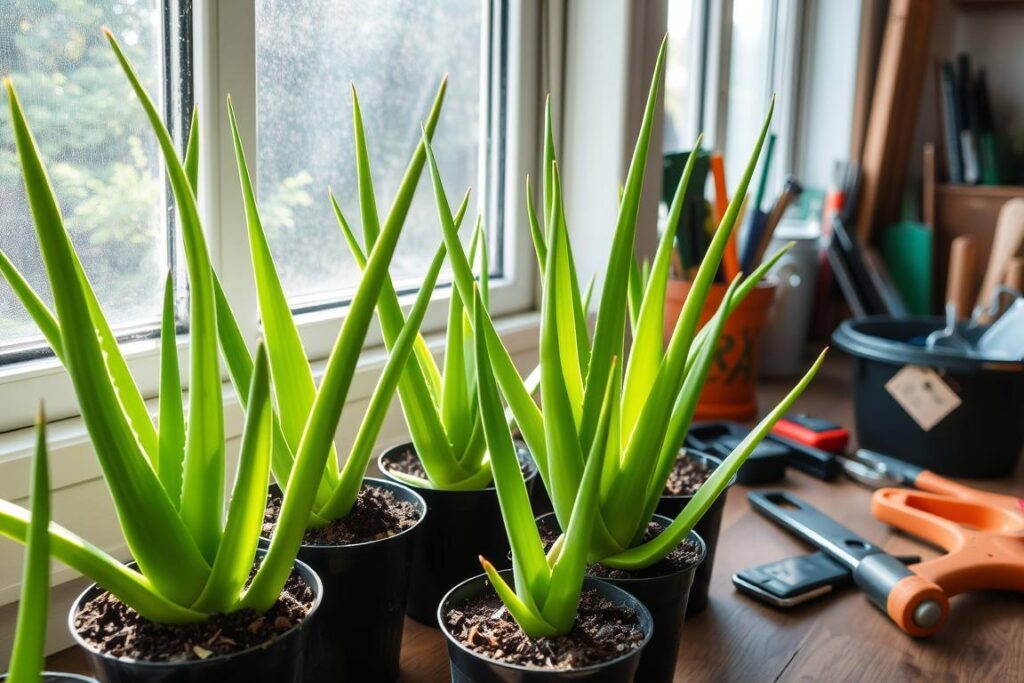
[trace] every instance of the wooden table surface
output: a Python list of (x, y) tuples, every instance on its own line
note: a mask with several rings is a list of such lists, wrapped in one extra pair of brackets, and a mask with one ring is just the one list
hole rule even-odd
[[(848, 589), (789, 610), (778, 610), (758, 603), (735, 591), (729, 577), (738, 570), (809, 551), (808, 547), (753, 512), (745, 499), (746, 488), (737, 485), (728, 493), (707, 610), (686, 622), (676, 680), (689, 682), (860, 681), (998, 682), (1024, 681), (1024, 594), (1005, 592), (983, 592), (954, 598), (949, 621), (940, 633), (928, 639), (910, 639), (858, 591)], [(849, 481), (825, 483), (791, 470), (785, 480), (764, 488), (786, 488), (892, 553), (934, 557), (936, 551), (876, 521), (870, 513), (870, 490)], [(450, 680), (445, 645), (438, 631), (407, 619), (403, 641), (402, 683), (435, 683)], [(830, 358), (796, 408), (852, 427), (853, 421), (847, 365), (839, 358)], [(982, 489), (1024, 495), (1024, 466), (1012, 480), (970, 482)], [(49, 666), (81, 671), (84, 663), (79, 652), (68, 650), (52, 658)], [(762, 410), (768, 407), (789, 388), (786, 382), (764, 383), (759, 392)]]

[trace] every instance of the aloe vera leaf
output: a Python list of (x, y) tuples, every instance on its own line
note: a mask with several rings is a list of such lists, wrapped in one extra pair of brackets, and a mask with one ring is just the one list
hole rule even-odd
[(32, 465), (31, 484), (31, 519), (28, 525), (26, 542), (22, 585), (9, 672), (7, 680), (13, 683), (28, 683), (41, 680), (45, 653), (47, 614), (49, 599), (49, 546), (50, 498), (45, 419), (41, 405), (36, 424), (36, 447)]
[(428, 268), (413, 307), (391, 352), (369, 402), (367, 410), (339, 479), (339, 483), (327, 505), (318, 511), (321, 516), (331, 520), (347, 516), (356, 500), (381, 429), (397, 387), (405, 368), (433, 293), (437, 278), (444, 261), (444, 252), (442, 248)]
[[(502, 391), (519, 428), (540, 470), (546, 472), (547, 460), (543, 421), (540, 411), (532, 397), (532, 391), (524, 383), (494, 327), (489, 315), (486, 310), (481, 318), (496, 380)], [(464, 249), (459, 239), (458, 230), (453, 218), (429, 141), (424, 133), (422, 137), (433, 184), (436, 206), (454, 276), (455, 285), (464, 301), (473, 296), (474, 277)]]
[[(446, 489), (472, 475), (459, 466), (457, 458), (448, 437), (436, 398), (440, 396), (440, 391), (436, 394), (432, 393), (430, 374), (436, 372), (436, 364), (421, 336), (417, 337), (417, 345), (421, 346), (428, 358), (429, 363), (407, 363), (405, 371), (399, 381), (398, 390), (405, 419), (418, 454), (431, 483), (430, 488), (436, 487)], [(392, 286), (390, 293), (386, 287), (382, 289), (378, 305), (378, 313), (386, 346), (392, 347), (397, 335), (393, 336), (395, 325), (403, 326), (405, 321), (397, 295)], [(357, 263), (365, 267), (365, 257), (332, 195), (336, 217)], [(468, 202), (468, 192), (460, 209), (460, 221)], [(436, 253), (442, 253), (444, 245)], [(428, 366), (433, 369), (425, 371)]]
[[(348, 393), (362, 347), (381, 291), (388, 277), (387, 273), (402, 226), (402, 221), (392, 220), (390, 216), (372, 250), (361, 280), (330, 356), (298, 449), (283, 501), (276, 531), (265, 558), (242, 600), (242, 606), (264, 611), (276, 601), (294, 563), (312, 508), (315, 491), (333, 444), (333, 439)], [(402, 184), (410, 194), (415, 186)]]
[(782, 417), (802, 393), (816, 374), (827, 353), (827, 348), (819, 356), (804, 376), (773, 410), (754, 428), (711, 475), (676, 518), (663, 532), (650, 541), (630, 548), (616, 555), (601, 559), (607, 566), (620, 569), (637, 569), (648, 566), (666, 555), (679, 544), (714, 502), (749, 455), (769, 432), (778, 419)]
[(640, 197), (654, 117), (658, 106), (657, 97), (662, 76), (667, 42), (663, 39), (651, 83), (643, 120), (627, 176), (606, 272), (606, 278), (599, 306), (586, 385), (580, 433), (584, 452), (589, 452), (590, 441), (594, 435), (612, 357), (622, 354), (624, 338), (630, 270), (635, 264), (633, 248)]
[[(566, 235), (557, 230), (550, 230), (549, 235), (548, 262), (546, 266), (542, 305), (540, 339), (541, 394), (544, 411), (547, 452), (558, 456), (548, 460), (550, 486), (549, 493), (560, 524), (567, 528), (584, 468), (584, 454), (581, 449), (578, 430), (583, 393), (575, 342), (570, 335), (574, 330), (571, 308), (567, 305), (570, 294), (566, 261), (568, 256), (565, 246)], [(552, 221), (557, 220), (561, 207), (558, 176), (555, 172), (553, 180), (553, 192)]]
[(209, 569), (194, 540), (179, 518), (150, 465), (125, 414), (106, 366), (72, 248), (53, 190), (11, 81), (6, 79), (12, 125), (26, 191), (53, 294), (64, 346), (66, 366), (73, 382), (83, 417), (111, 492), (126, 541), (142, 570), (168, 599), (187, 605), (200, 591)]
[(185, 448), (185, 422), (181, 384), (177, 354), (177, 336), (174, 306), (174, 284), (169, 271), (165, 282), (161, 328), (159, 406), (159, 456), (157, 470), (162, 485), (175, 509), (180, 507), (183, 464)]
[[(616, 405), (622, 398), (616, 393), (618, 371), (614, 366), (610, 372), (597, 432), (593, 441), (580, 486), (564, 536), (564, 541), (560, 552), (552, 567), (549, 593), (542, 612), (546, 620), (564, 633), (568, 632), (574, 623), (587, 564), (588, 551), (595, 521), (599, 514), (599, 492), (605, 456), (614, 448), (609, 442), (611, 418)], [(613, 364), (618, 365), (618, 358), (613, 358)]]
[(544, 274), (544, 269), (547, 257), (547, 249), (544, 234), (541, 229), (535, 210), (532, 194), (532, 189), (529, 176), (527, 176), (526, 181), (527, 214), (531, 237), (538, 264), (539, 272), (542, 278)]
[(541, 615), (535, 609), (531, 609), (524, 601), (507, 583), (504, 579), (495, 569), (492, 564), (481, 557), (480, 561), (483, 568), (497, 594), (516, 622), (530, 638), (544, 638), (559, 635), (559, 629), (545, 621)]
[[(293, 452), (297, 449), (316, 393), (316, 387), (312, 371), (273, 259), (261, 220), (233, 107), (229, 97), (227, 104), (238, 174), (245, 206), (251, 258), (256, 285), (257, 298), (281, 427), (289, 446)], [(332, 446), (325, 473), (331, 486), (337, 482), (336, 453)]]
[(63, 363), (63, 344), (59, 324), (55, 316), (4, 252), (0, 249), (0, 272), (38, 327), (57, 358)]
[(474, 344), (478, 359), (477, 374), (479, 406), (491, 461), (494, 483), (511, 549), (517, 592), (530, 608), (536, 610), (545, 598), (549, 572), (539, 532), (535, 523), (526, 486), (508, 427), (505, 420), (484, 333), (482, 302), (474, 301)]
[(269, 481), (272, 433), (271, 428), (270, 371), (265, 347), (261, 344), (257, 350), (234, 484), (221, 543), (213, 565), (210, 578), (201, 595), (192, 607), (198, 611), (212, 613), (233, 611), (252, 567), (262, 530), (267, 498), (266, 493)]
[[(164, 624), (185, 623), (204, 620), (207, 615), (189, 609), (173, 602), (161, 594), (150, 579), (113, 558), (99, 548), (55, 522), (49, 524), (49, 540), (51, 557), (88, 577), (151, 621)], [(25, 544), (28, 534), (30, 512), (24, 508), (0, 499), (0, 535)]]
[[(664, 352), (664, 317), (665, 297), (674, 242), (673, 237), (682, 212), (685, 197), (697, 156), (695, 151), (689, 157), (679, 180), (661, 239), (657, 250), (651, 277), (644, 292), (625, 375), (622, 414), (623, 423), (622, 428), (626, 435), (631, 434), (645, 400), (650, 391)], [(701, 139), (699, 136), (692, 149), (699, 150)]]
[(224, 447), (223, 402), (218, 355), (212, 269), (192, 186), (158, 110), (148, 95), (113, 35), (104, 30), (118, 61), (129, 80), (145, 112), (162, 152), (169, 181), (175, 198), (188, 264), (190, 300), (190, 371), (188, 419), (180, 511), (181, 516), (208, 563), (213, 561), (221, 537), (224, 493)]

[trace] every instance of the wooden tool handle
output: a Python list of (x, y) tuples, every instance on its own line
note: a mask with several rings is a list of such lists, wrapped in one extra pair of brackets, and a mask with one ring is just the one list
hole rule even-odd
[(1008, 287), (1024, 293), (1024, 257), (1015, 257), (1008, 262), (1004, 279), (1003, 284)]
[(976, 260), (976, 244), (974, 238), (969, 236), (961, 236), (954, 239), (951, 245), (950, 251), (946, 293), (946, 302), (955, 304), (958, 319), (962, 319), (970, 316), (973, 301), (972, 292)]
[(997, 220), (993, 242), (981, 290), (977, 302), (981, 306), (988, 306), (994, 289), (1004, 278), (1009, 260), (1015, 257), (1024, 240), (1024, 198), (1015, 198), (1006, 202), (1001, 209)]

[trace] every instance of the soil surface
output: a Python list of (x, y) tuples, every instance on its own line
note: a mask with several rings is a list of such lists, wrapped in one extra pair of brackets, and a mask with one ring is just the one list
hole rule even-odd
[[(419, 459), (414, 450), (410, 449), (405, 449), (395, 458), (384, 463), (389, 471), (396, 471), (403, 474), (429, 480), (428, 476)], [(524, 476), (530, 474), (530, 470), (526, 468), (521, 459), (520, 464)], [(517, 450), (521, 448), (520, 444), (516, 444)]]
[[(651, 578), (675, 573), (695, 565), (700, 558), (700, 547), (687, 537), (663, 559), (648, 567), (637, 570), (629, 570), (615, 569), (596, 562), (587, 566), (587, 574), (593, 577), (626, 579), (631, 578)], [(546, 550), (550, 548), (561, 533), (552, 514), (537, 523)], [(651, 540), (661, 533), (663, 529), (662, 525), (651, 521), (643, 538), (644, 542)]]
[(664, 495), (679, 496), (692, 496), (712, 474), (714, 470), (703, 463), (688, 456), (681, 452), (675, 461), (665, 487)]
[[(325, 527), (306, 530), (302, 543), (309, 545), (346, 545), (382, 539), (395, 535), (415, 525), (421, 516), (413, 502), (398, 499), (391, 491), (374, 486), (363, 485), (350, 513), (344, 518), (332, 522)], [(264, 538), (272, 538), (282, 504), (281, 496), (273, 492), (268, 495), (263, 527)]]
[(609, 601), (593, 589), (583, 591), (575, 625), (568, 635), (551, 638), (530, 639), (519, 627), (494, 593), (484, 594), (448, 611), (445, 624), (450, 633), (468, 649), (494, 660), (531, 668), (561, 670), (585, 667), (617, 658), (638, 647), (644, 636), (635, 610)]
[(77, 633), (91, 646), (108, 655), (129, 660), (172, 663), (207, 659), (216, 656), (239, 652), (258, 646), (267, 646), (307, 616), (314, 600), (314, 591), (299, 575), (293, 572), (276, 604), (268, 612), (260, 614), (248, 609), (228, 614), (217, 614), (200, 623), (177, 625), (157, 624), (146, 619), (109, 593), (103, 592), (86, 602), (75, 616), (74, 622)]

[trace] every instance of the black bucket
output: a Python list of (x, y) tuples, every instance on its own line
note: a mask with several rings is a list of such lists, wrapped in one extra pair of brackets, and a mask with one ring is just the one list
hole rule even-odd
[[(604, 597), (613, 602), (626, 605), (637, 613), (646, 638), (639, 647), (618, 658), (583, 668), (560, 671), (529, 668), (492, 660), (470, 650), (452, 636), (444, 625), (444, 617), (449, 609), (486, 592), (494, 593), (485, 573), (464, 581), (450, 590), (443, 598), (435, 611), (435, 619), (446, 639), (451, 671), (451, 683), (553, 683), (562, 681), (576, 683), (630, 683), (648, 680), (636, 675), (641, 656), (649, 645), (654, 627), (650, 613), (638, 599), (629, 593), (607, 582), (590, 577), (584, 579), (583, 589), (595, 589)], [(512, 570), (505, 570), (500, 573), (507, 581), (512, 582)]]
[[(708, 603), (709, 591), (722, 516), (728, 492), (736, 480), (735, 475), (719, 496), (695, 526), (694, 530), (703, 541), (706, 548), (705, 558), (695, 570), (692, 587), (690, 589), (686, 612), (687, 618), (704, 610)], [(665, 496), (661, 498), (656, 509), (657, 513), (674, 520), (693, 496)], [(684, 449), (687, 456), (694, 459), (712, 469), (716, 469), (722, 462), (719, 458), (691, 449)]]
[[(697, 562), (676, 572), (655, 577), (621, 578), (599, 577), (599, 581), (607, 582), (627, 592), (641, 602), (651, 615), (654, 632), (641, 657), (635, 680), (647, 683), (672, 683), (682, 637), (682, 630), (688, 611), (688, 601), (697, 568), (706, 563), (707, 546), (702, 537), (695, 531), (691, 531), (686, 538), (699, 547), (700, 556)], [(538, 526), (554, 523), (558, 529), (558, 522), (552, 512), (537, 519)], [(653, 519), (665, 528), (673, 521), (668, 517), (655, 515)]]
[[(1024, 362), (988, 359), (950, 349), (926, 349), (922, 340), (930, 333), (945, 326), (939, 318), (894, 318), (881, 316), (844, 321), (833, 335), (834, 344), (855, 358), (852, 369), (857, 439), (861, 447), (880, 452), (947, 476), (987, 478), (1010, 476), (1016, 468), (1024, 441)], [(943, 403), (957, 406), (932, 425), (915, 419), (885, 386), (905, 368), (916, 368), (928, 373), (923, 390), (930, 396), (944, 396)], [(943, 386), (931, 387), (936, 375)]]
[[(405, 608), (409, 579), (409, 566), (415, 541), (426, 515), (426, 504), (420, 496), (407, 487), (393, 482), (367, 477), (362, 484), (388, 490), (399, 500), (413, 503), (421, 517), (416, 525), (398, 534), (379, 540), (343, 545), (302, 545), (297, 557), (318, 573), (323, 585), (323, 598), (319, 612), (311, 623), (307, 640), (304, 683), (329, 683), (339, 681), (393, 681), (398, 677)], [(272, 484), (271, 491), (280, 495), (280, 489)]]
[[(450, 491), (409, 486), (426, 501), (428, 513), (414, 544), (406, 614), (419, 622), (432, 627), (437, 627), (436, 614), (439, 601), (456, 584), (481, 572), (479, 556), (484, 556), (499, 568), (512, 566), (508, 560), (509, 546), (495, 488), (491, 487), (472, 491)], [(389, 449), (382, 453), (378, 461), (381, 472), (394, 481), (400, 481), (389, 474), (390, 464), (408, 450), (415, 452), (413, 444), (404, 444)], [(537, 470), (528, 454), (520, 453), (528, 492), (533, 488)]]
[(84, 591), (72, 605), (68, 622), (70, 633), (84, 652), (92, 672), (101, 683), (225, 683), (229, 681), (245, 681), (249, 683), (300, 683), (306, 680), (303, 669), (304, 653), (311, 625), (317, 614), (324, 592), (320, 579), (312, 569), (301, 561), (296, 561), (295, 570), (310, 586), (315, 594), (314, 603), (305, 619), (267, 645), (256, 646), (240, 652), (183, 662), (156, 662), (125, 660), (98, 651), (80, 637), (74, 626), (74, 619), (82, 604), (105, 591), (95, 584)]

